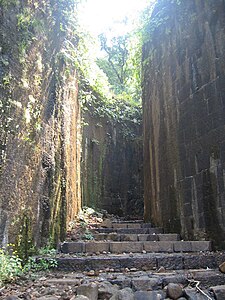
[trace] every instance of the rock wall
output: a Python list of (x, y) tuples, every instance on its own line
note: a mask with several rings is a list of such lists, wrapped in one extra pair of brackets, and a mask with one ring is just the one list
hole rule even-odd
[(0, 0), (0, 6), (0, 135), (0, 246), (12, 242), (16, 243), (20, 250), (27, 252), (29, 248), (55, 242), (64, 238), (66, 224), (73, 219), (81, 205), (80, 194), (80, 180), (79, 176), (80, 160), (80, 110), (77, 98), (77, 79), (76, 70), (63, 57), (66, 40), (76, 44), (74, 37), (68, 28), (67, 20), (68, 10), (73, 11), (68, 1), (13, 1)]
[(124, 123), (117, 122), (115, 119), (105, 116), (100, 116), (90, 109), (89, 112), (85, 112), (83, 116), (84, 125), (83, 130), (82, 171), (82, 199), (83, 205), (107, 210), (110, 213), (126, 217), (133, 216), (143, 218), (143, 162), (142, 129), (140, 125), (128, 121)]
[(155, 224), (160, 225), (170, 231), (181, 232), (184, 238), (211, 238), (221, 245), (224, 240), (225, 228), (225, 99), (225, 0), (214, 1), (196, 0), (167, 1), (159, 0), (145, 31), (145, 42), (143, 48), (143, 78), (144, 144), (144, 166), (145, 220), (151, 219)]

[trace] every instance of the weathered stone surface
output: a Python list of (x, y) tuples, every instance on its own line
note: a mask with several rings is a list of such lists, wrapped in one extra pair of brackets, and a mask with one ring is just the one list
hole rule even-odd
[(187, 241), (178, 241), (180, 242), (175, 242), (173, 243), (174, 247), (174, 251), (177, 252), (190, 252), (192, 251), (192, 247), (191, 242)]
[(138, 235), (136, 234), (126, 234), (122, 235), (122, 234), (118, 236), (120, 236), (120, 240), (123, 241), (138, 241)]
[(152, 224), (150, 223), (143, 223), (142, 226), (142, 228), (151, 228), (152, 226)]
[(213, 254), (208, 254), (202, 255), (198, 254), (200, 255), (188, 255), (184, 257), (184, 267), (185, 269), (189, 269), (210, 268), (214, 268), (218, 267), (217, 261), (216, 260), (216, 256)]
[[(1, 127), (0, 152), (0, 246), (12, 242), (21, 244), (21, 239), (18, 242), (18, 235), (24, 228), (25, 222), (29, 233), (28, 239), (36, 246), (41, 246), (48, 242), (50, 238), (56, 242), (64, 239), (67, 224), (74, 219), (81, 207), (80, 172), (80, 158), (81, 146), (79, 142), (80, 136), (80, 107), (77, 97), (77, 72), (71, 64), (67, 69), (66, 62), (58, 59), (58, 55), (63, 51), (66, 40), (74, 39), (62, 32), (57, 24), (62, 19), (65, 12), (73, 14), (73, 8), (69, 5), (54, 5), (51, 1), (38, 1), (34, 6), (32, 2), (28, 1), (24, 3), (20, 1), (5, 5), (1, 2), (0, 46), (0, 79), (1, 109), (0, 121)], [(20, 26), (17, 21), (19, 15), (29, 14), (32, 20), (37, 20), (45, 30), (36, 29), (40, 25)], [(10, 82), (6, 86), (2, 84), (4, 78), (10, 78)], [(60, 79), (67, 75), (66, 81)], [(25, 49), (21, 50), (22, 43)], [(22, 243), (29, 243), (27, 240)], [(50, 237), (51, 232), (54, 236)]]
[(106, 300), (110, 299), (113, 295), (117, 294), (118, 288), (116, 285), (112, 285), (112, 284), (108, 282), (104, 282), (99, 284), (98, 293), (98, 299), (101, 300)]
[(225, 262), (223, 262), (223, 263), (219, 265), (219, 270), (223, 273), (225, 273)]
[(194, 280), (201, 282), (202, 285), (204, 285), (204, 287), (208, 288), (211, 286), (221, 285), (224, 284), (225, 280), (225, 275), (216, 270), (194, 270), (196, 271), (191, 271), (192, 276)]
[[(145, 221), (151, 220), (154, 224), (164, 227), (166, 231), (180, 232), (185, 240), (196, 239), (201, 239), (206, 236), (220, 244), (224, 242), (225, 230), (225, 196), (224, 176), (225, 146), (225, 139), (224, 135), (225, 121), (223, 117), (225, 108), (225, 91), (224, 87), (225, 73), (225, 44), (221, 41), (225, 39), (224, 23), (225, 17), (224, 0), (202, 2), (197, 0), (185, 1), (166, 1), (160, 0), (156, 5), (146, 31), (146, 42), (143, 47), (143, 115), (144, 131)], [(179, 15), (179, 21), (175, 18)]]
[(109, 250), (109, 243), (107, 242), (86, 242), (85, 245), (85, 251), (88, 253), (95, 253), (100, 252), (100, 253), (105, 251), (108, 252)]
[(160, 289), (162, 286), (162, 280), (158, 277), (154, 277), (142, 276), (139, 278), (134, 278), (132, 281), (132, 287), (137, 291), (147, 291), (151, 290)]
[(124, 289), (123, 289), (119, 291), (114, 295), (109, 299), (111, 300), (134, 300), (134, 294), (131, 288), (126, 288)]
[(51, 278), (53, 279), (49, 279), (45, 281), (47, 284), (58, 285), (70, 285), (75, 286), (80, 285), (80, 281), (79, 279), (65, 278), (56, 279), (58, 278)]
[(101, 223), (101, 227), (106, 228), (112, 228), (113, 226), (112, 221), (110, 219), (106, 219), (102, 221), (104, 222)]
[(85, 296), (90, 299), (93, 300), (98, 300), (98, 285), (93, 283), (89, 284), (84, 284), (78, 287), (77, 290), (77, 295), (81, 295)]
[(138, 235), (138, 241), (158, 241), (159, 239), (157, 234), (142, 234)]
[[(199, 292), (195, 289), (186, 288), (184, 291), (185, 296), (186, 294), (187, 299), (194, 300), (205, 300), (207, 299), (206, 296), (205, 296)], [(207, 295), (207, 291), (204, 290), (204, 291)]]
[(157, 234), (159, 241), (176, 241), (180, 240), (180, 238), (179, 234), (159, 234), (158, 235)]
[(225, 298), (225, 285), (219, 285), (221, 286), (217, 286), (211, 287), (211, 289), (213, 292), (216, 298), (216, 300), (224, 300)]
[[(11, 295), (13, 296), (8, 296), (5, 298), (3, 299), (6, 300), (19, 300), (20, 298), (16, 296)], [(55, 299), (54, 298), (54, 300), (55, 300)]]
[(85, 252), (85, 243), (81, 242), (64, 242), (61, 246), (61, 251), (64, 253), (80, 253)]
[(166, 298), (164, 297), (163, 297), (162, 293), (155, 291), (138, 291), (134, 293), (134, 299), (137, 300), (161, 300)]
[(83, 295), (78, 295), (73, 297), (69, 300), (92, 300), (87, 297)]
[(212, 251), (212, 243), (209, 241), (192, 241), (191, 244), (192, 250), (193, 252), (204, 251)]
[[(92, 106), (88, 111), (83, 113), (84, 122), (89, 125), (83, 127), (83, 133), (82, 144), (83, 152), (82, 156), (83, 162), (82, 179), (83, 200), (86, 205), (98, 207), (104, 209), (113, 214), (126, 216), (136, 214), (143, 215), (143, 174), (142, 170), (143, 160), (143, 145), (140, 138), (141, 134), (141, 126), (138, 124), (131, 124), (128, 120), (128, 123), (122, 124), (114, 119), (106, 116), (103, 118), (96, 115), (93, 111)], [(127, 126), (132, 133), (125, 137), (124, 132), (124, 126)], [(115, 227), (120, 226), (116, 224)]]
[(188, 280), (186, 276), (178, 274), (174, 275), (172, 275), (163, 277), (162, 282), (163, 287), (168, 285), (170, 283), (175, 283), (179, 284), (186, 285), (188, 284)]
[[(137, 223), (127, 223), (127, 228), (136, 228), (134, 229), (142, 228), (142, 227), (142, 225)], [(143, 228), (147, 228), (148, 227), (143, 227)]]
[(115, 253), (120, 253), (127, 252), (125, 253), (133, 252), (137, 252), (141, 253), (143, 249), (143, 243), (141, 242), (111, 242), (110, 245), (110, 252)]
[(171, 299), (175, 299), (175, 300), (179, 298), (183, 295), (183, 291), (181, 285), (174, 283), (169, 283), (167, 287), (167, 294)]
[(127, 223), (113, 223), (112, 226), (113, 229), (119, 229), (122, 228), (120, 229), (124, 228), (128, 228), (127, 225)]
[(145, 250), (148, 252), (173, 252), (173, 242), (165, 241), (147, 241), (143, 243), (144, 247), (144, 251)]
[(157, 255), (156, 260), (157, 258), (157, 266), (159, 267), (163, 267), (167, 270), (180, 270), (184, 268), (183, 262), (183, 258), (182, 255), (175, 255), (161, 256)]

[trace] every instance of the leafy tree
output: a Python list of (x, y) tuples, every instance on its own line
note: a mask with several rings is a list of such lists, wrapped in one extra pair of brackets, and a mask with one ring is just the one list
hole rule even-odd
[(112, 86), (115, 93), (120, 93), (126, 90), (125, 89), (128, 73), (127, 62), (129, 54), (127, 45), (128, 43), (128, 35), (113, 37), (109, 42), (104, 32), (99, 35), (101, 45), (101, 50), (104, 50), (106, 54), (106, 58), (100, 58), (96, 60), (99, 66), (106, 74), (109, 80), (109, 82)]

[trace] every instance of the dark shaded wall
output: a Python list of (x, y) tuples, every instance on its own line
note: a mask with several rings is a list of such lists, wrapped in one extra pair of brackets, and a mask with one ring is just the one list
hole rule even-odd
[(90, 111), (84, 114), (83, 140), (82, 155), (82, 200), (83, 204), (91, 207), (104, 209), (111, 213), (125, 217), (134, 216), (143, 218), (143, 151), (141, 126), (128, 121), (122, 124), (108, 117), (100, 117)]
[(39, 246), (50, 242), (53, 243), (63, 239), (67, 223), (74, 218), (81, 205), (80, 194), (79, 170), (80, 164), (80, 143), (79, 139), (80, 110), (77, 98), (77, 81), (76, 70), (64, 60), (63, 55), (66, 41), (74, 42), (70, 31), (68, 31), (66, 17), (69, 7), (67, 1), (12, 1), (0, 1), (0, 145), (0, 246), (12, 242), (27, 251), (34, 246)]
[(184, 238), (213, 238), (218, 244), (224, 241), (225, 225), (225, 92), (225, 1), (221, 0), (197, 0), (165, 1), (159, 0), (154, 10), (150, 21), (145, 31), (145, 43), (143, 47), (143, 96), (144, 130), (144, 176), (145, 220), (151, 220), (156, 224), (162, 226), (168, 231), (181, 232)]

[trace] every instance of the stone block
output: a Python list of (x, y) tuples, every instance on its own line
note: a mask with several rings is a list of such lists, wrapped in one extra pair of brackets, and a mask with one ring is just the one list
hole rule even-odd
[(183, 294), (182, 286), (180, 284), (174, 283), (169, 283), (167, 287), (167, 295), (172, 299), (176, 299), (180, 298)]
[(123, 229), (117, 229), (117, 232), (121, 234), (148, 234), (149, 232), (148, 233), (149, 229), (147, 228), (125, 228)]
[(121, 234), (120, 236), (120, 240), (123, 241), (138, 241), (138, 235), (136, 234)]
[(85, 247), (86, 254), (87, 253), (93, 253), (102, 252), (104, 251), (109, 252), (109, 242), (86, 242)]
[(113, 269), (120, 269), (121, 267), (120, 259), (119, 258), (111, 257), (94, 257), (86, 259), (86, 266), (88, 266), (88, 269), (91, 270), (103, 270), (103, 271), (108, 268)]
[(98, 233), (100, 234), (95, 234), (93, 235), (94, 239), (98, 241), (107, 240), (108, 239), (108, 235), (104, 233)]
[(165, 241), (147, 241), (142, 243), (144, 243), (144, 250), (148, 252), (173, 252), (173, 242)]
[(62, 253), (80, 253), (85, 252), (85, 243), (83, 242), (66, 242), (61, 245), (61, 249)]
[(154, 234), (155, 235), (151, 234), (141, 234), (139, 235), (138, 236), (138, 240), (141, 241), (158, 241), (158, 235)]
[(191, 242), (185, 241), (176, 241), (178, 242), (173, 242), (174, 252), (191, 252), (192, 250), (192, 246)]
[(113, 229), (123, 229), (127, 228), (127, 224), (125, 223), (113, 223), (112, 226)]
[(167, 286), (170, 283), (175, 283), (184, 285), (188, 285), (189, 282), (188, 281), (187, 277), (185, 275), (177, 274), (175, 275), (169, 275), (163, 276), (163, 280), (162, 281), (163, 287)]
[[(207, 299), (206, 296), (205, 296), (201, 294), (195, 289), (192, 288), (192, 289), (189, 288), (188, 290), (188, 288), (184, 290), (184, 293), (187, 298), (187, 299), (194, 300), (205, 300)], [(206, 292), (205, 290), (204, 292)]]
[(65, 285), (76, 286), (80, 285), (80, 281), (79, 279), (67, 278), (54, 278), (46, 280), (46, 283), (53, 285)]
[(204, 251), (202, 252), (207, 251), (212, 251), (212, 245), (211, 241), (193, 241), (191, 242), (192, 248), (192, 250), (193, 252)]
[(145, 291), (158, 289), (162, 288), (162, 279), (161, 281), (160, 277), (154, 277), (142, 276), (139, 278), (134, 278), (132, 281), (132, 287), (137, 291)]
[(179, 234), (158, 234), (158, 240), (161, 241), (179, 241), (180, 239), (180, 238)]
[(163, 233), (163, 229), (161, 228), (157, 228), (159, 227), (155, 228), (148, 228), (148, 233), (151, 234), (158, 234)]
[(163, 292), (161, 291), (138, 291), (134, 293), (134, 299), (137, 300), (158, 300), (165, 299), (165, 296)]
[(157, 261), (157, 266), (159, 267), (163, 267), (167, 270), (180, 270), (184, 268), (183, 260), (183, 256), (181, 255), (173, 254), (175, 255), (157, 255), (156, 259)]
[(216, 259), (213, 254), (212, 256), (211, 254), (207, 255), (195, 254), (197, 255), (192, 254), (194, 255), (189, 255), (184, 257), (184, 268), (187, 269), (195, 269), (202, 268), (206, 269), (207, 267), (210, 268), (215, 268), (217, 267), (217, 263)]
[(145, 257), (141, 256), (129, 257), (125, 257), (121, 258), (121, 268), (132, 268), (134, 267), (138, 269), (139, 270), (146, 269), (144, 270), (149, 270), (156, 269), (157, 265), (156, 257), (151, 255), (146, 255)]
[(127, 252), (125, 253), (134, 252), (142, 252), (143, 250), (143, 243), (141, 242), (111, 242), (110, 245), (110, 252), (115, 253), (120, 253)]
[(217, 300), (224, 300), (225, 298), (225, 285), (221, 285), (217, 286), (211, 287), (211, 289), (213, 292)]
[(219, 268), (220, 272), (225, 273), (225, 262), (223, 262), (223, 263), (219, 265)]
[(127, 223), (127, 228), (132, 228), (135, 229), (133, 228), (137, 229), (141, 228), (141, 224), (137, 223)]
[(96, 300), (98, 300), (98, 288), (97, 284), (93, 283), (89, 283), (91, 284), (84, 284), (78, 287), (77, 290), (77, 295), (81, 295), (85, 296), (89, 299)]
[(193, 270), (192, 272), (191, 270), (191, 275), (194, 280), (202, 282), (201, 283), (201, 285), (203, 285), (205, 287), (215, 286), (224, 284), (225, 280), (225, 275), (216, 270)]
[(152, 224), (150, 223), (143, 223), (142, 226), (142, 228), (151, 228), (152, 226)]
[(121, 241), (121, 236), (119, 234), (115, 233), (109, 233), (107, 237), (108, 240), (117, 241)]

